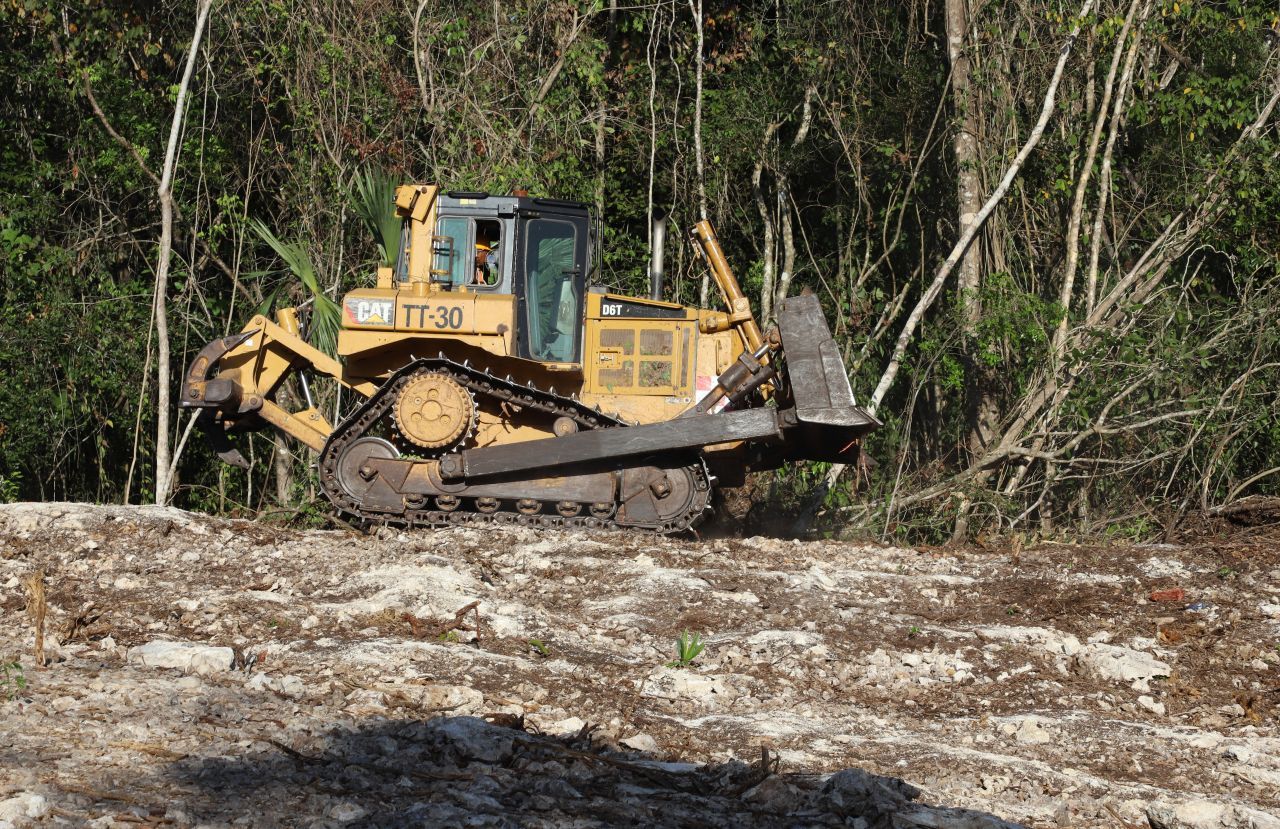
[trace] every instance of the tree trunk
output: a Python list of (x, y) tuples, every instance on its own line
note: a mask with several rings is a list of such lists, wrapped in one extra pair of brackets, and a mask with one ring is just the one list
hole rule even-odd
[(292, 458), (287, 440), (282, 434), (277, 433), (274, 437), (275, 446), (274, 455), (276, 494), (276, 500), (281, 507), (287, 507), (292, 502), (293, 468)]
[(161, 237), (154, 293), (153, 313), (155, 318), (157, 339), (158, 393), (155, 504), (165, 505), (171, 496), (170, 407), (170, 359), (167, 323), (167, 292), (173, 236), (174, 203), (172, 189), (188, 92), (212, 0), (198, 0), (196, 23), (183, 75), (178, 90), (160, 183), (157, 191), (161, 209)]
[[(798, 149), (806, 140), (811, 128), (813, 117), (813, 100), (817, 91), (816, 85), (811, 84), (806, 87), (800, 124), (790, 146), (790, 156), (781, 167), (778, 176), (777, 190), (778, 214), (780, 218), (783, 252), (783, 261), (772, 299), (772, 308), (778, 308), (788, 295), (791, 282), (795, 274), (796, 258), (796, 248), (792, 213), (794, 206), (790, 190), (789, 169)], [(771, 322), (769, 314), (764, 314), (761, 319), (767, 324)]]
[[(983, 199), (978, 148), (978, 97), (971, 83), (971, 59), (967, 51), (968, 42), (969, 10), (967, 0), (945, 0), (945, 11), (953, 102), (957, 120), (953, 141), (957, 194), (957, 231), (962, 238), (975, 224)], [(981, 358), (978, 327), (981, 319), (982, 257), (981, 237), (975, 236), (974, 241), (964, 252), (957, 266), (957, 292), (961, 308), (961, 320), (966, 367), (967, 436), (965, 444), (974, 457), (981, 455), (994, 433), (999, 411), (994, 395), (992, 372)]]
[[(966, 47), (968, 24), (968, 0), (945, 0), (945, 12), (953, 102), (957, 120), (953, 143), (956, 172), (958, 219), (957, 224), (959, 235), (963, 236), (974, 224), (982, 202), (977, 145), (977, 102), (970, 83), (971, 63)], [(981, 312), (979, 299), (981, 243), (976, 239), (963, 254), (956, 270), (966, 336), (974, 332)]]
[(772, 211), (765, 198), (762, 179), (770, 146), (781, 122), (772, 122), (766, 129), (753, 170), (752, 177), (753, 194), (763, 227), (762, 282), (760, 306), (760, 320), (767, 328), (773, 315), (773, 300), (775, 277), (775, 231)]
[(595, 203), (596, 215), (603, 221), (605, 207), (606, 172), (605, 168), (606, 156), (606, 117), (607, 113), (605, 101), (603, 95), (598, 108), (596, 123), (594, 127), (596, 174), (595, 193)]
[(796, 250), (791, 199), (789, 188), (789, 180), (786, 174), (782, 174), (779, 181), (778, 198), (783, 250), (783, 261), (781, 270), (778, 276), (773, 300), (775, 309), (780, 306), (790, 290), (790, 285), (795, 272)]

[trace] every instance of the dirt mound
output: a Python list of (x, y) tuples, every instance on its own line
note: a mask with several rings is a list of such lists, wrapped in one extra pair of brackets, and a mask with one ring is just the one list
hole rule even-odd
[[(374, 535), (291, 531), (165, 509), (29, 504), (0, 507), (0, 659), (21, 664), (0, 677), (0, 824), (96, 825), (855, 826), (1001, 826), (1003, 821), (1057, 826), (1280, 827), (1280, 747), (1275, 710), (1280, 674), (1280, 571), (1274, 554), (1181, 546), (1046, 547), (1017, 552), (916, 550), (766, 539), (696, 542), (620, 535), (455, 529)], [(47, 667), (35, 666), (27, 593), (44, 573)], [(675, 640), (685, 630), (698, 633), (707, 648), (688, 665), (675, 664)]]

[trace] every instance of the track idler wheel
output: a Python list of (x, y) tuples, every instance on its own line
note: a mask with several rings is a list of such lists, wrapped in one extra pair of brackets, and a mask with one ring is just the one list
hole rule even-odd
[(621, 487), (621, 503), (615, 520), (623, 526), (636, 525), (659, 529), (664, 532), (683, 530), (701, 515), (701, 506), (709, 501), (710, 483), (695, 466), (671, 467), (650, 467), (624, 469)]
[(353, 441), (343, 452), (337, 463), (337, 475), (339, 484), (352, 499), (359, 504), (372, 485), (377, 475), (368, 462), (374, 459), (397, 459), (400, 454), (394, 445), (385, 439), (374, 437), (365, 437)]

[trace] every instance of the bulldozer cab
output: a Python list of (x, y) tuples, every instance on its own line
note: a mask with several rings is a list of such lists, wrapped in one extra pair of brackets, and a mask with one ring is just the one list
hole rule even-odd
[[(585, 288), (589, 273), (593, 245), (591, 216), (587, 205), (569, 201), (453, 191), (437, 196), (431, 246), (430, 282), (438, 291), (462, 291), (513, 297), (516, 354), (527, 359), (560, 364), (581, 362)], [(406, 287), (411, 278), (414, 240), (423, 236), (414, 233), (415, 216), (406, 216), (400, 251), (395, 269), (396, 288)]]

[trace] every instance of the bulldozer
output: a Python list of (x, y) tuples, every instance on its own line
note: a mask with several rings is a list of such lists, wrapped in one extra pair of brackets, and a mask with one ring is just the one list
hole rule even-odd
[[(305, 308), (278, 308), (273, 319), (257, 314), (236, 334), (211, 341), (199, 351), (183, 377), (179, 406), (194, 411), (214, 451), (226, 463), (248, 467), (230, 439), (239, 433), (273, 427), (315, 451), (320, 490), (339, 512), (366, 525), (515, 524), (680, 533), (695, 527), (711, 510), (715, 487), (740, 484), (746, 472), (773, 469), (793, 460), (857, 463), (863, 437), (881, 424), (858, 404), (816, 295), (791, 296), (781, 303), (776, 327), (762, 331), (709, 222), (699, 221), (690, 234), (724, 301), (724, 310), (687, 307), (662, 300), (664, 224), (654, 224), (649, 297), (626, 296), (600, 286), (602, 222), (585, 203), (550, 198), (453, 191), (420, 184), (396, 187), (394, 205), (402, 230), (394, 266), (378, 268), (375, 285), (344, 294), (335, 357), (307, 342)], [(311, 385), (324, 378), (338, 386), (331, 422), (314, 402)]]

